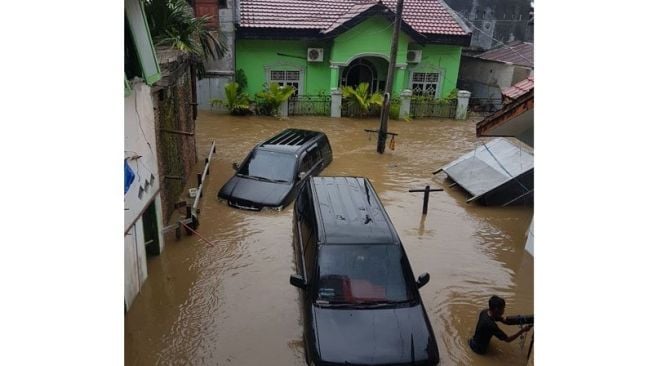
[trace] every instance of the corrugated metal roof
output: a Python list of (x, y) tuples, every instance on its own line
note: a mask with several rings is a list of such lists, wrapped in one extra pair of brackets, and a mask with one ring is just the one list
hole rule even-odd
[(467, 201), (472, 201), (534, 168), (534, 161), (531, 149), (525, 145), (516, 145), (506, 138), (496, 138), (444, 166), (438, 171), (442, 170), (454, 181), (473, 196)]
[(534, 89), (534, 76), (529, 76), (528, 78), (517, 83), (510, 87), (506, 88), (502, 90), (502, 96), (512, 99), (516, 99)]
[[(240, 26), (254, 28), (275, 28), (332, 30), (334, 25), (338, 26), (355, 17), (380, 1), (342, 0), (240, 0)], [(457, 19), (451, 14), (448, 7), (439, 0), (404, 0), (403, 20), (416, 31), (424, 34), (465, 35), (469, 33), (465, 26), (458, 23)], [(384, 0), (380, 2), (392, 11), (396, 8), (396, 0)]]
[(534, 50), (533, 43), (518, 41), (513, 41), (501, 47), (487, 51), (474, 57), (487, 60), (531, 67), (534, 67)]

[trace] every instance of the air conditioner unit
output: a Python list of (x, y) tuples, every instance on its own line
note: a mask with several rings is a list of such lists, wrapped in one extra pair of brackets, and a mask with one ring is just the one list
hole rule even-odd
[(322, 62), (323, 60), (323, 53), (324, 53), (322, 48), (308, 48), (307, 53), (307, 60), (311, 62)]
[(407, 55), (407, 62), (412, 63), (418, 63), (421, 61), (422, 51), (420, 50), (408, 50)]

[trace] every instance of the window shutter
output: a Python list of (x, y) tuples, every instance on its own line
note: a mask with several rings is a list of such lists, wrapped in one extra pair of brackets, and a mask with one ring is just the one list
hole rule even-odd
[(152, 40), (150, 34), (141, 0), (125, 0), (125, 11), (136, 49), (145, 81), (149, 86), (161, 79), (161, 75)]

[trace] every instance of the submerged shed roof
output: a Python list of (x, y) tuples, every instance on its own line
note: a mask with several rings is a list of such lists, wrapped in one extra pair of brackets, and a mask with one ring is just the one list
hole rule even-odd
[(485, 194), (527, 172), (534, 168), (532, 149), (525, 145), (518, 145), (505, 138), (497, 138), (479, 146), (474, 150), (449, 163), (435, 172), (443, 171), (455, 182), (473, 196), (467, 201), (472, 201), (481, 197)]

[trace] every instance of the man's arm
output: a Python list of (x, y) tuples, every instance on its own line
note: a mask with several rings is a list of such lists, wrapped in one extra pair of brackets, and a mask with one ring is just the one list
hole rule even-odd
[(510, 342), (511, 342), (517, 338), (522, 334), (528, 332), (532, 327), (532, 325), (528, 325), (523, 328), (522, 328), (516, 333), (511, 336), (509, 336), (504, 339), (500, 338), (502, 340), (509, 343)]

